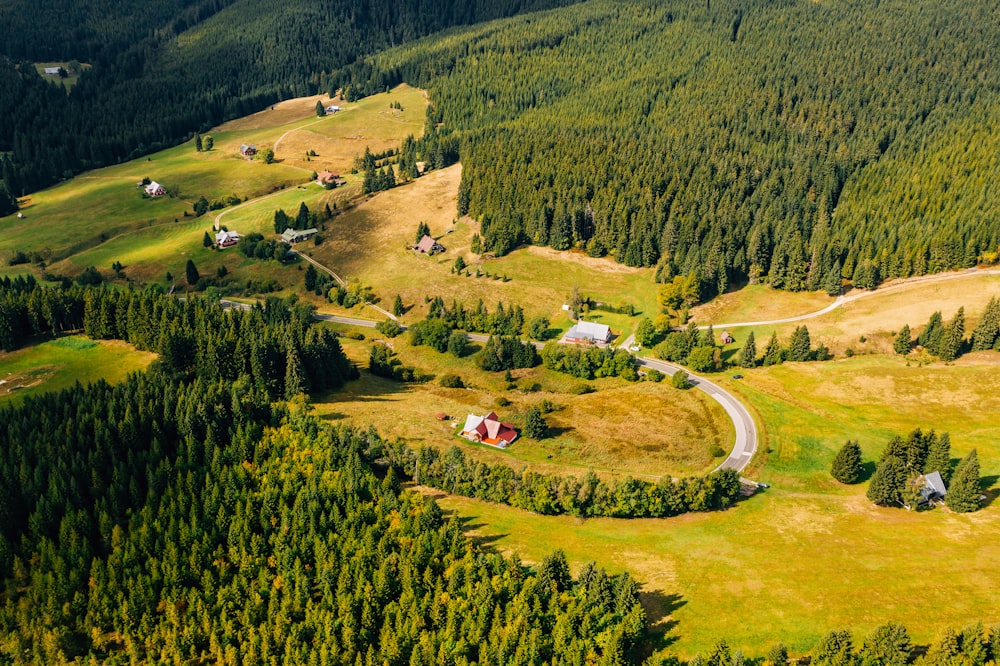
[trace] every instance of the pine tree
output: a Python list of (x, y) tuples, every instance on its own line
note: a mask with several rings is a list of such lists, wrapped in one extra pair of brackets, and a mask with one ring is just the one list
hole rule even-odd
[(200, 275), (192, 259), (188, 259), (185, 268), (187, 283), (191, 286), (195, 286), (198, 282), (200, 278)]
[(197, 132), (195, 135), (195, 144), (196, 152), (203, 152), (203, 143), (201, 135)]
[(323, 104), (320, 100), (317, 100), (315, 109), (316, 109), (316, 117), (322, 117), (326, 116), (326, 110)]
[(894, 351), (898, 354), (905, 355), (911, 351), (912, 345), (911, 332), (908, 324), (904, 324), (898, 333), (894, 341), (893, 346)]
[(960, 307), (953, 319), (945, 329), (942, 338), (938, 354), (943, 361), (954, 361), (961, 353), (964, 340), (965, 324), (964, 307)]
[(304, 275), (304, 285), (306, 290), (311, 292), (315, 289), (318, 276), (318, 272), (312, 264), (309, 264), (306, 269)]
[(912, 642), (904, 626), (894, 623), (889, 623), (876, 628), (866, 637), (858, 656), (863, 666), (907, 666), (912, 650)]
[(300, 202), (300, 206), (295, 219), (295, 229), (300, 230), (309, 228), (310, 224), (310, 213), (305, 201)]
[(838, 259), (826, 274), (823, 279), (822, 288), (828, 295), (833, 296), (839, 295), (841, 291), (843, 282), (841, 273), (843, 269)]
[(779, 343), (775, 331), (772, 335), (768, 343), (761, 361), (763, 366), (770, 366), (782, 363), (784, 359), (784, 352)]
[(738, 364), (744, 368), (752, 368), (756, 366), (757, 362), (756, 354), (757, 354), (754, 334), (752, 330), (748, 335), (739, 356)]
[(286, 370), (284, 380), (284, 396), (286, 400), (290, 400), (296, 395), (308, 392), (308, 381), (307, 376), (303, 367), (301, 356), (296, 344), (290, 342), (286, 347)]
[(214, 146), (214, 138), (210, 135), (205, 135), (203, 138), (203, 147), (204, 151), (211, 151)]
[(797, 327), (793, 333), (790, 341), (786, 356), (787, 360), (792, 361), (806, 361), (810, 360), (811, 341), (807, 327), (803, 325)]
[(787, 648), (782, 643), (778, 643), (769, 649), (765, 657), (765, 666), (788, 666), (789, 660)]
[(863, 468), (861, 450), (857, 440), (848, 440), (842, 448), (838, 452), (833, 460), (831, 468), (831, 475), (840, 482), (846, 484), (854, 484), (860, 479), (860, 475)]
[(917, 338), (917, 344), (923, 347), (934, 354), (938, 354), (940, 350), (940, 346), (944, 331), (943, 321), (941, 312), (937, 311), (931, 315), (927, 325)]
[(524, 432), (527, 437), (538, 440), (543, 439), (547, 434), (548, 430), (548, 426), (538, 407), (533, 405), (526, 414)]
[(211, 236), (207, 230), (203, 237), (203, 246), (207, 248), (213, 246), (214, 242)]
[(994, 295), (990, 300), (983, 314), (972, 335), (972, 351), (979, 351), (992, 349), (998, 337), (1000, 337), (1000, 300)]
[(394, 300), (392, 311), (394, 316), (400, 317), (405, 313), (405, 309), (400, 295), (398, 293)]
[(974, 448), (956, 467), (945, 497), (946, 504), (951, 510), (960, 513), (977, 511), (981, 505), (979, 498), (981, 493), (980, 470), (977, 453)]
[(894, 456), (888, 456), (878, 463), (866, 494), (867, 498), (874, 503), (883, 506), (893, 506), (899, 504), (907, 479), (907, 472), (903, 460)]
[(428, 224), (422, 221), (418, 225), (417, 230), (415, 236), (415, 243), (419, 243), (420, 240), (426, 235), (430, 235), (430, 230)]
[(944, 433), (939, 436), (931, 440), (929, 447), (924, 469), (924, 473), (938, 471), (946, 483), (950, 482), (952, 468), (950, 446), (950, 438), (949, 433)]

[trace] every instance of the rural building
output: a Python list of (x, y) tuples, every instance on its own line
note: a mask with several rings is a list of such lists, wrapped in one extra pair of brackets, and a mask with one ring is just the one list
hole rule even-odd
[(144, 189), (146, 195), (152, 197), (157, 197), (165, 195), (166, 191), (164, 187), (155, 181), (151, 181)]
[(322, 171), (317, 174), (317, 184), (326, 187), (334, 187), (345, 184), (347, 182), (340, 178), (340, 174), (327, 171)]
[(43, 72), (47, 75), (59, 75), (60, 67), (45, 67)]
[(920, 503), (923, 504), (937, 502), (943, 500), (947, 492), (946, 486), (939, 472), (935, 471), (918, 478), (918, 483), (922, 480), (923, 484)]
[(240, 154), (246, 159), (251, 159), (257, 154), (257, 150), (256, 145), (252, 144), (242, 144), (240, 147)]
[(302, 230), (295, 230), (288, 227), (281, 235), (282, 240), (287, 243), (293, 244), (307, 240), (318, 233), (318, 229), (313, 228)]
[(732, 344), (734, 341), (734, 339), (728, 331), (723, 330), (721, 334), (721, 340), (722, 344)]
[(432, 255), (437, 252), (444, 252), (445, 248), (436, 241), (430, 236), (425, 234), (417, 244), (413, 246), (413, 249), (421, 253)]
[(342, 108), (336, 105), (330, 105), (325, 108), (326, 113), (329, 114), (333, 114), (340, 111), (341, 109)]
[(221, 249), (227, 248), (237, 244), (238, 244), (241, 235), (234, 231), (219, 231), (216, 235), (216, 245)]
[(471, 414), (468, 415), (461, 434), (465, 438), (478, 443), (483, 443), (503, 448), (514, 442), (518, 435), (512, 424), (500, 422), (495, 412), (491, 412), (482, 417)]
[(611, 332), (609, 326), (592, 322), (587, 322), (580, 320), (564, 335), (564, 341), (569, 343), (582, 344), (607, 344), (611, 339)]

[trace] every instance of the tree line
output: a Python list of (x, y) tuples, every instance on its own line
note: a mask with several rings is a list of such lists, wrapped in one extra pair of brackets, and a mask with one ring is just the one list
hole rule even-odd
[(998, 24), (975, 19), (993, 10), (982, 0), (960, 15), (942, 1), (918, 6), (894, 0), (891, 11), (872, 6), (688, 0), (658, 7), (639, 2), (593, 2), (462, 31), (459, 38), (429, 39), (370, 56), (342, 71), (354, 86), (371, 92), (403, 80), (429, 89), (444, 131), (460, 136), (463, 171), (458, 210), (480, 220), (482, 248), (500, 256), (525, 243), (580, 249), (593, 256), (609, 255), (630, 266), (656, 266), (659, 281), (696, 274), (703, 299), (725, 291), (730, 284), (764, 281), (779, 289), (839, 291), (845, 279), (864, 289), (885, 280), (997, 260), (1000, 202), (983, 180), (997, 146), (995, 91), (1000, 73), (989, 65), (989, 46), (1000, 38)]
[(1000, 299), (994, 296), (989, 301), (977, 325), (969, 338), (965, 337), (966, 328), (964, 307), (959, 308), (952, 319), (946, 325), (939, 310), (934, 312), (919, 335), (914, 340), (909, 324), (904, 325), (896, 335), (893, 345), (895, 352), (902, 355), (910, 354), (915, 344), (946, 361), (952, 361), (970, 351), (1000, 350)]

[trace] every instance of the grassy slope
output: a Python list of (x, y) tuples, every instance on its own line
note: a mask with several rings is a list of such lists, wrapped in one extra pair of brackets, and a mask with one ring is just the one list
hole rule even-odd
[[(25, 397), (72, 386), (75, 382), (89, 383), (102, 378), (113, 383), (124, 379), (128, 373), (146, 368), (155, 358), (155, 354), (137, 351), (128, 344), (118, 341), (93, 341), (82, 336), (70, 336), (36, 344), (30, 347), (7, 353), (0, 351), (0, 378), (4, 383), (0, 388), (0, 406), (20, 403)], [(17, 385), (25, 388), (12, 390)]]
[[(459, 374), (471, 389), (445, 389), (434, 383), (408, 385), (375, 377), (364, 372), (361, 380), (318, 401), (318, 412), (331, 419), (348, 419), (360, 425), (373, 424), (383, 434), (405, 438), (414, 448), (424, 444), (445, 448), (458, 442), (479, 459), (557, 473), (581, 474), (591, 468), (604, 476), (629, 474), (654, 479), (664, 474), (680, 476), (707, 472), (722, 459), (711, 456), (712, 448), (730, 449), (733, 438), (732, 426), (717, 403), (697, 391), (680, 392), (668, 384), (630, 383), (615, 378), (592, 381), (599, 392), (577, 396), (569, 391), (582, 381), (540, 368), (513, 371), (518, 390), (505, 390), (502, 374), (479, 371), (471, 358), (460, 359), (422, 347), (411, 347), (402, 335), (391, 342), (403, 362), (439, 376), (447, 372)], [(445, 411), (460, 426), (468, 412), (482, 414), (494, 409), (504, 419), (518, 421), (527, 408), (546, 399), (562, 407), (546, 417), (555, 435), (543, 441), (519, 440), (507, 451), (471, 444), (454, 437), (455, 429), (449, 421), (437, 421), (434, 414)], [(358, 365), (365, 367), (371, 341), (342, 340), (346, 351)], [(511, 405), (499, 407), (494, 403), (499, 394), (510, 400)], [(538, 383), (539, 391), (521, 390)]]
[(953, 366), (911, 367), (894, 358), (867, 357), (823, 364), (792, 364), (748, 372), (743, 382), (729, 382), (758, 412), (767, 426), (769, 455), (756, 477), (772, 483), (772, 489), (729, 512), (658, 521), (575, 520), (543, 517), (463, 499), (445, 499), (444, 505), (470, 520), (478, 533), (496, 538), (499, 548), (519, 551), (533, 561), (554, 548), (564, 548), (576, 566), (591, 558), (614, 568), (628, 568), (643, 582), (648, 606), (655, 616), (662, 605), (675, 605), (667, 638), (683, 656), (706, 650), (720, 636), (752, 655), (761, 655), (779, 639), (800, 654), (813, 648), (828, 629), (847, 627), (857, 636), (889, 619), (906, 623), (919, 643), (934, 640), (945, 627), (1000, 620), (992, 595), (1000, 581), (993, 563), (1000, 554), (996, 540), (984, 537), (1000, 529), (1000, 508), (995, 502), (979, 513), (959, 516), (942, 509), (920, 514), (872, 507), (864, 498), (865, 484), (846, 488), (831, 480), (827, 471), (834, 453), (848, 437), (860, 439), (867, 461), (878, 453), (889, 435), (919, 427), (950, 431), (955, 458), (977, 447), (986, 481), (994, 484), (1000, 471), (1000, 449), (992, 416), (1000, 411), (1000, 399), (990, 387), (1000, 356), (991, 352), (971, 356)]

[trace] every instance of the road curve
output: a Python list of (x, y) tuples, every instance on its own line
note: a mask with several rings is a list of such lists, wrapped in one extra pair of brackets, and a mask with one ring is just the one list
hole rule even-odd
[[(721, 405), (734, 424), (735, 434), (735, 444), (729, 455), (715, 470), (730, 469), (740, 472), (746, 467), (757, 450), (758, 440), (756, 426), (750, 413), (734, 396), (718, 385), (703, 377), (689, 373), (689, 378), (693, 387), (707, 394)], [(366, 319), (318, 313), (314, 313), (313, 317), (318, 320), (362, 327), (374, 328), (378, 322)], [(670, 363), (650, 358), (637, 358), (636, 362), (639, 366), (656, 369), (671, 377), (678, 371), (686, 369)], [(225, 307), (233, 307), (241, 309), (250, 309), (252, 305), (224, 299), (219, 302)], [(470, 340), (484, 342), (488, 340), (490, 336), (472, 333), (467, 335)], [(544, 343), (532, 341), (533, 346), (540, 349)]]

